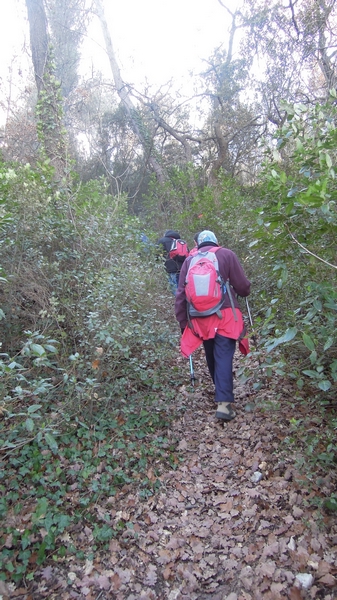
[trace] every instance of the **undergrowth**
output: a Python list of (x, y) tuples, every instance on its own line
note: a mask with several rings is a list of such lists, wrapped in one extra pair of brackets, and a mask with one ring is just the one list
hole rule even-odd
[[(64, 415), (63, 431), (53, 433), (53, 438), (39, 435), (23, 444), (7, 450), (2, 454), (0, 489), (1, 493), (0, 516), (3, 524), (0, 545), (1, 578), (19, 581), (23, 578), (33, 579), (35, 569), (51, 556), (56, 562), (75, 554), (80, 559), (88, 558), (86, 539), (91, 534), (93, 541), (88, 551), (90, 555), (106, 547), (110, 540), (126, 527), (126, 520), (121, 517), (117, 522), (110, 520), (115, 495), (124, 490), (134, 488), (135, 497), (140, 501), (152, 494), (160, 487), (160, 475), (164, 470), (176, 468), (178, 461), (175, 451), (176, 441), (168, 431), (174, 413), (170, 411), (166, 399), (169, 395), (169, 390), (162, 389), (161, 394), (165, 402), (152, 393), (124, 401), (111, 403), (108, 410), (101, 414), (98, 409), (89, 426), (78, 416)], [(52, 406), (52, 417), (57, 420), (57, 411), (62, 411), (62, 406)]]
[(151, 245), (146, 249), (141, 242), (142, 226), (138, 219), (126, 215), (125, 198), (110, 198), (104, 181), (80, 187), (71, 197), (48, 184), (48, 164), (41, 172), (17, 165), (0, 165), (0, 189), (11, 211), (11, 218), (1, 222), (1, 262), (5, 276), (0, 292), (2, 331), (0, 362), (0, 454), (1, 458), (0, 505), (2, 528), (0, 539), (1, 578), (16, 582), (33, 579), (36, 568), (47, 560), (62, 561), (74, 555), (84, 559), (103, 548), (127, 525), (124, 517), (112, 520), (114, 497), (131, 487), (138, 503), (159, 489), (161, 471), (176, 468), (175, 440), (170, 432), (171, 417), (170, 402), (181, 383), (179, 373), (171, 370), (171, 358), (178, 339), (178, 329), (172, 321), (172, 299), (162, 265)]

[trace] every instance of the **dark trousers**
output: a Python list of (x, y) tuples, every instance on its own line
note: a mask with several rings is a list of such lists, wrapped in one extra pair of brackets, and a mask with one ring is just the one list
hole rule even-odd
[(211, 376), (215, 386), (215, 402), (234, 402), (233, 385), (233, 360), (236, 344), (235, 340), (216, 334), (215, 338), (213, 339), (203, 341), (207, 364)]

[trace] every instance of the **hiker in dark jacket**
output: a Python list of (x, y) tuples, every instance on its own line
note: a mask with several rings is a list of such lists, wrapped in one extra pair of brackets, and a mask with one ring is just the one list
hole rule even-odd
[(233, 389), (233, 358), (237, 341), (244, 330), (244, 323), (237, 299), (237, 295), (245, 297), (250, 294), (250, 282), (247, 278), (236, 254), (232, 251), (226, 248), (219, 247), (217, 239), (213, 232), (207, 230), (198, 234), (198, 249), (206, 252), (211, 248), (218, 247), (216, 254), (220, 274), (224, 282), (230, 281), (230, 288), (225, 294), (221, 310), (221, 318), (215, 313), (209, 316), (188, 318), (185, 287), (189, 264), (196, 257), (189, 256), (184, 263), (181, 270), (175, 304), (175, 312), (182, 331), (181, 346), (181, 353), (188, 358), (196, 348), (203, 344), (208, 368), (215, 386), (215, 400), (217, 404), (216, 417), (225, 421), (230, 421), (236, 416), (233, 407), (234, 398)]
[(164, 266), (168, 276), (170, 288), (173, 294), (175, 295), (178, 287), (179, 276), (185, 257), (176, 256), (173, 260), (169, 257), (169, 253), (174, 239), (180, 239), (180, 235), (177, 231), (171, 230), (167, 230), (161, 238), (157, 241), (157, 245), (162, 247), (162, 255), (164, 256), (165, 260)]

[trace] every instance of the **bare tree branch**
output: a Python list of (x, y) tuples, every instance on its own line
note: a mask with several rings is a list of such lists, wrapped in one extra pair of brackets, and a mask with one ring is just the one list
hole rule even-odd
[(300, 35), (299, 29), (296, 20), (294, 10), (294, 5), (296, 2), (294, 4), (292, 0), (289, 0), (289, 6), (291, 10), (292, 16), (292, 20), (295, 30), (296, 30), (298, 39), (299, 39)]
[(166, 175), (162, 167), (152, 154), (153, 146), (153, 138), (149, 139), (144, 128), (140, 115), (132, 101), (129, 86), (123, 81), (118, 63), (116, 59), (110, 34), (105, 16), (102, 0), (95, 0), (96, 13), (100, 21), (104, 37), (108, 56), (112, 73), (118, 94), (127, 112), (134, 131), (142, 145), (150, 166), (156, 175), (159, 182), (163, 183), (166, 179)]
[(320, 257), (309, 250), (303, 245), (299, 242), (291, 232), (287, 226), (286, 227), (286, 228), (289, 234), (296, 244), (300, 246), (304, 251), (314, 257), (318, 260), (331, 267), (335, 269), (337, 269), (337, 266), (332, 264), (325, 260)]

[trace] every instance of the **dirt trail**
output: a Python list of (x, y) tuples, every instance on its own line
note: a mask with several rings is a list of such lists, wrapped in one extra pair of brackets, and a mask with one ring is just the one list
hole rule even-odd
[[(310, 506), (309, 499), (316, 494), (302, 485), (300, 475), (295, 471), (293, 456), (281, 457), (282, 442), (289, 431), (290, 409), (274, 412), (264, 411), (258, 399), (271, 393), (265, 390), (254, 397), (247, 384), (236, 388), (237, 419), (224, 425), (216, 420), (211, 387), (201, 350), (196, 353), (195, 365), (198, 382), (193, 392), (189, 385), (180, 389), (171, 409), (178, 414), (172, 434), (179, 439), (178, 447), (181, 460), (175, 470), (165, 472), (161, 477), (161, 489), (146, 501), (140, 502), (135, 489), (123, 490), (111, 500), (111, 516), (116, 526), (121, 521), (128, 524), (119, 537), (111, 541), (109, 553), (81, 566), (69, 565), (67, 584), (63, 578), (53, 593), (40, 589), (33, 598), (138, 600), (202, 600), (209, 598), (216, 600), (302, 599), (311, 598), (333, 600), (337, 598), (337, 529), (335, 517), (320, 513)], [(181, 367), (186, 369), (188, 385), (188, 363), (181, 358)], [(255, 402), (255, 410), (247, 411), (247, 403)], [(320, 485), (332, 486), (328, 476)]]
[[(289, 419), (271, 418), (271, 414), (260, 409), (256, 398), (256, 408), (250, 413), (244, 408), (254, 400), (248, 386), (236, 387), (237, 419), (223, 425), (214, 418), (214, 405), (210, 397), (208, 378), (205, 373), (204, 381), (198, 384), (194, 392), (181, 391), (186, 400), (187, 409), (175, 427), (175, 434), (180, 433), (179, 449), (184, 460), (177, 469), (163, 475), (161, 491), (141, 507), (133, 507), (138, 537), (136, 545), (131, 537), (127, 541), (127, 582), (115, 592), (118, 599), (154, 598), (171, 600), (190, 599), (238, 600), (320, 598), (331, 600), (337, 597), (336, 563), (337, 549), (337, 528), (331, 517), (319, 518), (319, 514), (307, 505), (310, 494), (301, 484), (299, 475), (294, 468), (292, 457), (280, 458), (277, 451), (288, 432)], [(119, 542), (113, 551), (117, 566), (123, 548)], [(205, 372), (202, 356), (198, 362), (196, 372)], [(125, 570), (122, 566), (120, 574), (121, 582), (125, 577)]]

